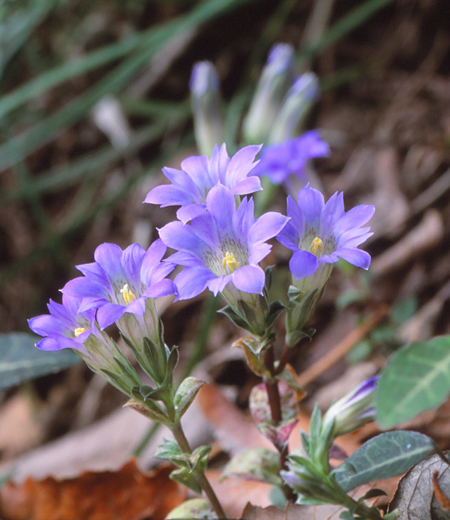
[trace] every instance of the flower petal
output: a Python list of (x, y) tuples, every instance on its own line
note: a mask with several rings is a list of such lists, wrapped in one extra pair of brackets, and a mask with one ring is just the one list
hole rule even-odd
[(306, 251), (299, 250), (294, 252), (289, 264), (291, 272), (296, 279), (302, 278), (311, 275), (315, 273), (318, 267), (318, 260), (315, 255)]

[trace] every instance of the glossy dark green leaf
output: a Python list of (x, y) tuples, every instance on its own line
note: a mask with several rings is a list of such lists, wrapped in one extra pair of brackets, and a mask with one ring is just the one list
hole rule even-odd
[(376, 480), (389, 478), (403, 473), (430, 454), (434, 452), (435, 448), (434, 442), (428, 437), (420, 433), (407, 431), (394, 431), (380, 434), (364, 444), (341, 464), (334, 472), (335, 478), (344, 490), (348, 491), (360, 485)]
[(35, 344), (40, 338), (31, 334), (23, 333), (11, 333), (9, 334), (0, 334), (0, 388), (7, 388), (18, 384), (24, 381), (59, 371), (80, 361), (80, 357), (71, 350), (66, 349), (52, 352), (46, 351), (42, 351), (36, 348)]

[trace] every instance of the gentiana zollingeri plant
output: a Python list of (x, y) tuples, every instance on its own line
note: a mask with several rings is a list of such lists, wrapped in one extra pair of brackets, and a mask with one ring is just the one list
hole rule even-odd
[[(200, 447), (192, 451), (182, 429), (181, 419), (203, 383), (191, 377), (174, 386), (173, 373), (178, 357), (176, 348), (169, 349), (164, 343), (162, 323), (156, 312), (155, 298), (174, 294), (176, 299), (191, 299), (207, 288), (216, 295), (220, 293), (229, 305), (222, 311), (238, 326), (253, 335), (238, 342), (245, 353), (251, 368), (262, 377), (264, 383), (253, 392), (251, 408), (260, 430), (270, 438), (280, 453), (280, 467), (288, 471), (287, 440), (295, 420), (296, 402), (301, 394), (292, 369), (288, 364), (289, 354), (301, 338), (309, 334), (302, 329), (316, 306), (334, 263), (341, 257), (360, 267), (368, 268), (370, 256), (356, 247), (371, 234), (364, 225), (372, 216), (374, 207), (361, 205), (345, 213), (342, 194), (335, 194), (326, 202), (319, 191), (307, 186), (300, 190), (296, 201), (288, 197), (287, 216), (274, 212), (267, 212), (255, 219), (253, 197), (241, 197), (261, 188), (259, 177), (252, 175), (259, 146), (246, 146), (229, 159), (225, 146), (214, 148), (211, 157), (196, 156), (183, 160), (180, 170), (165, 168), (164, 173), (172, 180), (172, 184), (155, 187), (148, 195), (145, 201), (165, 205), (179, 205), (178, 219), (159, 229), (160, 238), (146, 251), (136, 243), (123, 250), (115, 244), (102, 244), (95, 251), (95, 263), (77, 266), (83, 275), (68, 282), (62, 290), (63, 304), (49, 302), (50, 314), (30, 319), (30, 329), (44, 337), (36, 346), (44, 350), (75, 349), (94, 372), (102, 375), (130, 398), (127, 405), (153, 420), (165, 424), (172, 432), (176, 442), (168, 441), (160, 448), (159, 456), (169, 460), (179, 467), (171, 476), (197, 492), (203, 489), (217, 515), (224, 518), (224, 512), (205, 476), (209, 447)], [(267, 241), (275, 237), (293, 251), (290, 266), (293, 278), (288, 307), (269, 300), (270, 268), (265, 272), (259, 264), (272, 250)], [(104, 330), (115, 322), (126, 345), (153, 384), (143, 384), (119, 346)], [(286, 346), (282, 359), (275, 359), (273, 325), (282, 311), (286, 312)], [(172, 281), (167, 277), (177, 265), (184, 268)], [(287, 496), (292, 495), (288, 480), (281, 485)], [(176, 252), (164, 260), (167, 247)]]
[[(210, 141), (223, 136), (216, 73), (208, 63), (195, 68), (191, 82), (198, 147), (207, 154), (183, 159), (180, 170), (166, 167), (162, 170), (170, 182), (150, 190), (144, 202), (166, 206), (179, 206), (176, 220), (159, 229), (159, 237), (147, 251), (136, 243), (123, 250), (115, 244), (102, 244), (96, 249), (93, 263), (77, 266), (83, 276), (70, 280), (62, 290), (62, 304), (49, 301), (49, 314), (28, 320), (31, 330), (44, 337), (36, 346), (43, 350), (74, 349), (92, 369), (129, 397), (127, 406), (170, 428), (175, 441), (165, 441), (157, 455), (179, 467), (170, 476), (199, 494), (203, 490), (218, 518), (227, 516), (205, 475), (210, 447), (204, 446), (191, 450), (180, 421), (204, 382), (189, 376), (176, 387), (173, 375), (178, 359), (177, 348), (165, 345), (162, 323), (156, 311), (155, 299), (171, 295), (177, 300), (191, 299), (207, 289), (228, 303), (222, 311), (238, 327), (251, 334), (235, 343), (242, 350), (251, 369), (263, 379), (251, 392), (250, 409), (259, 429), (273, 444), (279, 455), (268, 450), (251, 453), (237, 464), (244, 474), (249, 468), (282, 490), (287, 499), (305, 503), (333, 503), (347, 507), (344, 518), (381, 519), (381, 512), (365, 505), (364, 499), (351, 500), (337, 475), (328, 462), (335, 437), (373, 420), (374, 379), (331, 407), (322, 419), (316, 408), (309, 435), (302, 433), (303, 453), (288, 455), (288, 438), (297, 421), (297, 405), (303, 394), (289, 360), (297, 344), (313, 332), (305, 328), (317, 305), (335, 263), (341, 258), (358, 267), (368, 269), (371, 256), (358, 248), (371, 234), (366, 224), (373, 215), (374, 207), (362, 204), (345, 212), (342, 192), (333, 194), (326, 203), (321, 192), (307, 184), (287, 199), (287, 215), (266, 210), (256, 219), (253, 193), (262, 193), (261, 176), (268, 177), (272, 187), (281, 184), (292, 192), (295, 181), (306, 184), (304, 168), (308, 158), (326, 156), (330, 149), (315, 130), (295, 139), (296, 128), (318, 92), (314, 76), (292, 79), (292, 49), (283, 45), (273, 48), (243, 127), (246, 141), (264, 143), (244, 146), (229, 158), (226, 145)], [(289, 265), (292, 276), (285, 305), (269, 298), (272, 269), (260, 266), (273, 247), (267, 242), (274, 238), (293, 253)], [(280, 357), (276, 358), (274, 325), (283, 312), (286, 320), (284, 348)], [(127, 348), (127, 355), (105, 330), (115, 323)], [(131, 353), (150, 382), (143, 384), (128, 358)], [(281, 118), (275, 125), (267, 125), (269, 112)], [(168, 278), (177, 265), (183, 269), (172, 280)], [(176, 251), (165, 259), (167, 248)], [(265, 109), (266, 117), (258, 118)]]

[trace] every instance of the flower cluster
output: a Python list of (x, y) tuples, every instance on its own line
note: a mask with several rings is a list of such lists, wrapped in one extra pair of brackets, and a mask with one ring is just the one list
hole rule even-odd
[[(272, 311), (268, 298), (265, 273), (260, 264), (272, 250), (268, 240), (275, 238), (294, 253), (289, 264), (297, 294), (291, 300), (287, 315), (288, 345), (292, 346), (305, 321), (309, 317), (338, 257), (366, 270), (370, 262), (369, 254), (357, 248), (371, 235), (368, 227), (361, 227), (372, 217), (373, 206), (360, 205), (345, 213), (342, 193), (336, 193), (325, 203), (323, 195), (316, 189), (307, 186), (299, 190), (296, 203), (289, 195), (287, 202), (287, 216), (274, 212), (267, 212), (255, 219), (253, 197), (243, 197), (261, 189), (255, 157), (261, 147), (251, 145), (243, 148), (230, 158), (224, 145), (215, 146), (211, 156), (194, 156), (182, 161), (180, 170), (165, 168), (164, 173), (173, 182), (150, 190), (145, 201), (166, 206), (179, 204), (178, 219), (159, 230), (160, 238), (146, 251), (136, 243), (123, 250), (115, 244), (102, 244), (95, 251), (95, 262), (77, 266), (83, 275), (68, 282), (63, 289), (63, 304), (49, 303), (50, 316), (42, 316), (30, 321), (31, 329), (46, 337), (37, 345), (43, 349), (73, 348), (86, 356), (86, 340), (92, 336), (105, 341), (104, 329), (115, 323), (145, 370), (154, 378), (154, 372), (145, 360), (149, 343), (164, 351), (160, 321), (156, 313), (155, 298), (172, 294), (177, 299), (193, 298), (208, 288), (214, 295), (221, 294), (230, 306), (228, 314), (238, 325), (261, 337), (266, 336), (280, 310)], [(311, 143), (312, 151), (319, 138), (311, 133), (304, 141)], [(168, 277), (176, 265), (183, 267), (172, 282)], [(305, 313), (304, 305), (305, 296), (317, 294), (309, 303)], [(163, 260), (167, 247), (176, 251), (168, 258)]]
[(130, 365), (117, 346), (103, 330), (115, 322), (127, 342), (133, 349), (138, 360), (150, 376), (154, 378), (154, 371), (145, 360), (145, 351), (149, 344), (161, 348), (161, 327), (153, 299), (177, 293), (175, 285), (167, 276), (174, 268), (174, 264), (161, 261), (166, 251), (166, 246), (158, 239), (146, 251), (136, 243), (123, 250), (115, 244), (102, 244), (95, 251), (95, 262), (77, 266), (84, 276), (70, 280), (63, 289), (63, 305), (50, 301), (49, 307), (50, 315), (37, 316), (29, 321), (30, 329), (44, 337), (36, 346), (44, 350), (58, 350), (64, 348), (72, 348), (81, 356), (94, 371), (109, 374), (115, 381), (127, 380), (127, 394), (134, 387), (139, 385), (139, 380)]

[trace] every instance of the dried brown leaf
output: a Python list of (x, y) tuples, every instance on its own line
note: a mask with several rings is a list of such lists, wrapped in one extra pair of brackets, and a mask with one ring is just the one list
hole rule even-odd
[(151, 473), (144, 473), (136, 466), (136, 461), (132, 459), (117, 471), (85, 472), (75, 478), (60, 480), (51, 477), (38, 481), (31, 478), (26, 479), (22, 484), (8, 483), (0, 491), (0, 515), (3, 520), (141, 520), (150, 516), (155, 520), (163, 520), (172, 509), (182, 503), (184, 499), (177, 484), (168, 478), (173, 467), (163, 466)]

